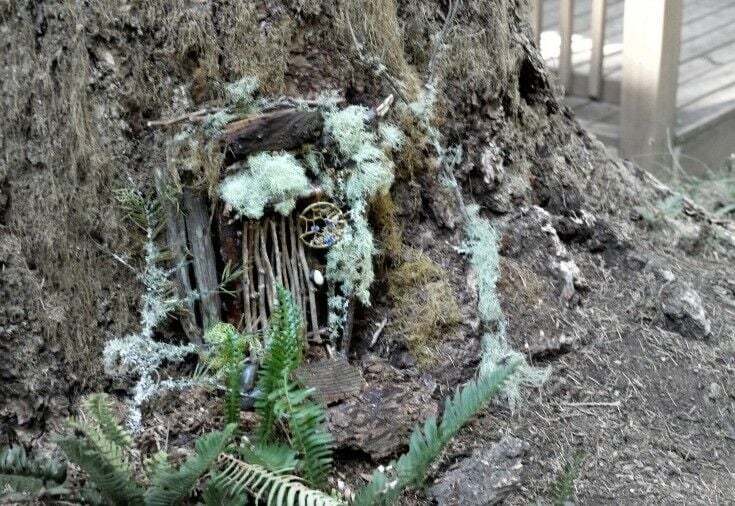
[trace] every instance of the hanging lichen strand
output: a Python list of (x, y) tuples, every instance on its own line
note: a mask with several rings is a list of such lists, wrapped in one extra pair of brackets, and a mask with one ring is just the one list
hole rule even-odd
[[(373, 259), (376, 249), (367, 217), (368, 205), (376, 195), (388, 192), (394, 180), (391, 153), (403, 147), (405, 140), (400, 128), (381, 120), (391, 102), (390, 98), (376, 109), (353, 105), (339, 107), (342, 99), (333, 92), (322, 93), (316, 100), (256, 98), (257, 83), (250, 77), (225, 87), (229, 105), (186, 118), (193, 126), (185, 127), (172, 142), (177, 146), (188, 145), (211, 151), (213, 146), (224, 152), (220, 169), (215, 171), (201, 163), (197, 172), (197, 156), (190, 151), (174, 151), (188, 156), (173, 161), (173, 180), (193, 187), (205, 182), (211, 198), (221, 201), (220, 236), (227, 227), (238, 231), (232, 244), (241, 245), (243, 274), (239, 290), (242, 294), (241, 326), (245, 331), (255, 332), (265, 329), (272, 307), (276, 284), (285, 285), (294, 293), (307, 322), (307, 336), (318, 342), (327, 332), (339, 351), (353, 300), (370, 305), (370, 288), (374, 280)], [(224, 263), (241, 258), (232, 256), (232, 247), (229, 256), (220, 251)], [(221, 251), (226, 242), (220, 237)]]

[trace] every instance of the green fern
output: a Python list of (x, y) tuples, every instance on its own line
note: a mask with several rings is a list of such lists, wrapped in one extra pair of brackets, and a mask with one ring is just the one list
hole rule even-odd
[(202, 475), (210, 469), (217, 458), (224, 450), (230, 437), (236, 428), (236, 424), (230, 424), (221, 432), (213, 432), (200, 437), (195, 444), (196, 455), (189, 456), (179, 469), (163, 468), (152, 477), (152, 487), (147, 490), (144, 497), (146, 506), (168, 506), (179, 502), (188, 495)]
[(99, 393), (91, 396), (84, 404), (85, 410), (90, 418), (89, 422), (73, 419), (68, 420), (68, 425), (84, 434), (84, 439), (68, 436), (58, 438), (57, 442), (70, 460), (87, 472), (103, 497), (114, 504), (142, 504), (143, 491), (133, 478), (133, 470), (125, 449), (130, 446), (131, 438), (117, 422), (111, 412), (107, 395)]
[(301, 458), (297, 467), (308, 483), (316, 487), (322, 487), (330, 470), (332, 461), (332, 438), (326, 427), (326, 418), (322, 406), (309, 400), (314, 389), (301, 389), (295, 384), (284, 378), (284, 388), (279, 392), (273, 392), (273, 397), (281, 397), (276, 402), (275, 411), (287, 419), (293, 448), (297, 451)]
[(243, 459), (250, 463), (258, 465), (267, 469), (279, 473), (294, 471), (298, 465), (298, 461), (295, 450), (285, 444), (272, 443), (257, 443), (253, 445), (240, 448), (239, 452)]
[(228, 334), (223, 347), (223, 353), (226, 363), (224, 370), (226, 387), (225, 406), (224, 412), (225, 424), (239, 424), (240, 412), (241, 380), (244, 358), (242, 350), (239, 344), (239, 334), (233, 329)]
[(324, 506), (345, 506), (342, 502), (320, 491), (312, 489), (303, 484), (296, 476), (275, 473), (259, 465), (245, 462), (227, 454), (223, 454), (218, 458), (223, 470), (215, 479), (218, 484), (229, 489), (232, 494), (239, 494), (246, 491), (253, 495), (256, 503), (262, 502), (269, 506), (291, 506), (295, 505)]
[(62, 485), (66, 479), (67, 465), (57, 461), (37, 460), (33, 462), (28, 461), (25, 450), (22, 446), (12, 446), (4, 448), (0, 452), (0, 502), (20, 502), (30, 500), (36, 500), (42, 497), (58, 497), (68, 494), (69, 490)]
[(277, 303), (269, 323), (269, 340), (259, 377), (258, 387), (263, 394), (255, 403), (256, 412), (260, 415), (260, 424), (258, 430), (258, 441), (265, 442), (272, 440), (274, 426), (278, 417), (274, 407), (279, 396), (273, 396), (273, 392), (281, 392), (284, 388), (287, 380), (300, 363), (302, 342), (302, 320), (299, 311), (290, 294), (285, 288), (277, 286)]
[(92, 416), (99, 426), (100, 431), (111, 441), (120, 447), (129, 448), (132, 443), (132, 438), (118, 423), (111, 412), (108, 395), (104, 393), (97, 393), (90, 396), (84, 403), (87, 412)]
[(584, 452), (579, 448), (574, 454), (572, 459), (566, 463), (564, 472), (559, 476), (552, 486), (551, 491), (551, 498), (553, 506), (562, 506), (568, 503), (573, 497), (575, 493), (575, 482), (581, 469), (584, 459)]
[(143, 492), (132, 477), (129, 467), (117, 468), (113, 462), (120, 462), (120, 458), (117, 452), (121, 450), (116, 446), (110, 446), (107, 451), (112, 451), (112, 454), (104, 453), (95, 445), (89, 443), (84, 439), (73, 437), (61, 437), (57, 442), (68, 458), (88, 474), (103, 497), (109, 502), (115, 505), (138, 505), (143, 504)]
[(398, 460), (391, 463), (385, 471), (377, 470), (373, 473), (372, 481), (359, 491), (354, 501), (354, 506), (365, 506), (379, 504), (389, 504), (395, 502), (405, 488), (412, 485), (419, 485), (423, 482), (426, 471), (431, 464), (439, 455), (446, 444), (454, 437), (461, 427), (495, 395), (520, 365), (520, 361), (499, 367), (485, 377), (472, 382), (457, 390), (453, 397), (446, 399), (444, 413), (441, 422), (438, 426), (433, 416), (426, 419), (423, 428), (417, 426), (411, 435), (408, 452), (401, 456)]

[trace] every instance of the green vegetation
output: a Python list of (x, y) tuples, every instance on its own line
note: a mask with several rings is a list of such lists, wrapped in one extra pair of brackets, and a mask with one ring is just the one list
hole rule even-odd
[(30, 462), (23, 447), (19, 446), (12, 446), (0, 450), (0, 503), (21, 502), (33, 502), (45, 499), (60, 499), (70, 494), (69, 490), (65, 485), (67, 470), (67, 465), (56, 460), (37, 460)]
[(580, 449), (575, 452), (571, 460), (566, 463), (565, 470), (557, 479), (552, 486), (551, 491), (551, 501), (554, 506), (563, 506), (569, 503), (573, 498), (575, 494), (575, 482), (578, 476), (584, 461), (584, 452)]
[(423, 428), (417, 427), (411, 435), (408, 452), (382, 470), (376, 470), (373, 474), (372, 481), (357, 494), (353, 504), (357, 506), (365, 506), (379, 504), (390, 504), (396, 501), (405, 488), (412, 485), (417, 486), (422, 484), (427, 470), (432, 463), (465, 423), (481, 409), (499, 391), (501, 387), (513, 374), (521, 362), (517, 360), (505, 365), (457, 390), (452, 398), (446, 398), (442, 421), (437, 425), (435, 417), (428, 417), (424, 423)]

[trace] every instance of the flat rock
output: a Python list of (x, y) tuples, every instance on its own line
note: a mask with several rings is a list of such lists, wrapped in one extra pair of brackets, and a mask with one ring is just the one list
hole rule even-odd
[(451, 506), (484, 506), (498, 504), (504, 501), (511, 492), (519, 488), (523, 479), (523, 466), (521, 459), (529, 447), (528, 443), (510, 436), (506, 436), (493, 446), (474, 450), (472, 454), (456, 464), (430, 488), (430, 493), (437, 504)]
[(666, 324), (669, 330), (676, 332), (685, 337), (701, 340), (708, 338), (711, 332), (710, 323), (706, 316), (699, 294), (685, 284), (673, 283), (665, 288), (662, 293), (661, 309), (666, 318)]
[(327, 414), (328, 424), (337, 448), (364, 451), (375, 460), (394, 455), (407, 445), (409, 436), (415, 425), (428, 416), (437, 414), (437, 404), (431, 397), (430, 393), (425, 391), (417, 384), (376, 384), (371, 386), (358, 397), (350, 399), (339, 405), (328, 409)]

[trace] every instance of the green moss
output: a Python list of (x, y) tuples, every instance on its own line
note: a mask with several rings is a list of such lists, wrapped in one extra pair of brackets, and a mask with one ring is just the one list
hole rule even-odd
[(433, 349), (446, 330), (461, 321), (461, 313), (451, 286), (448, 281), (446, 271), (428, 257), (420, 253), (411, 252), (410, 259), (388, 273), (388, 294), (392, 303), (392, 326), (397, 335), (407, 346), (420, 365), (425, 366), (431, 364), (436, 359)]
[(311, 187), (303, 166), (298, 162), (294, 156), (288, 153), (277, 154), (259, 153), (248, 158), (245, 165), (239, 173), (224, 180), (220, 185), (219, 192), (222, 199), (240, 214), (252, 219), (261, 219), (268, 204), (273, 204), (277, 212), (287, 215), (294, 209), (296, 203), (295, 199), (300, 195), (309, 191)]

